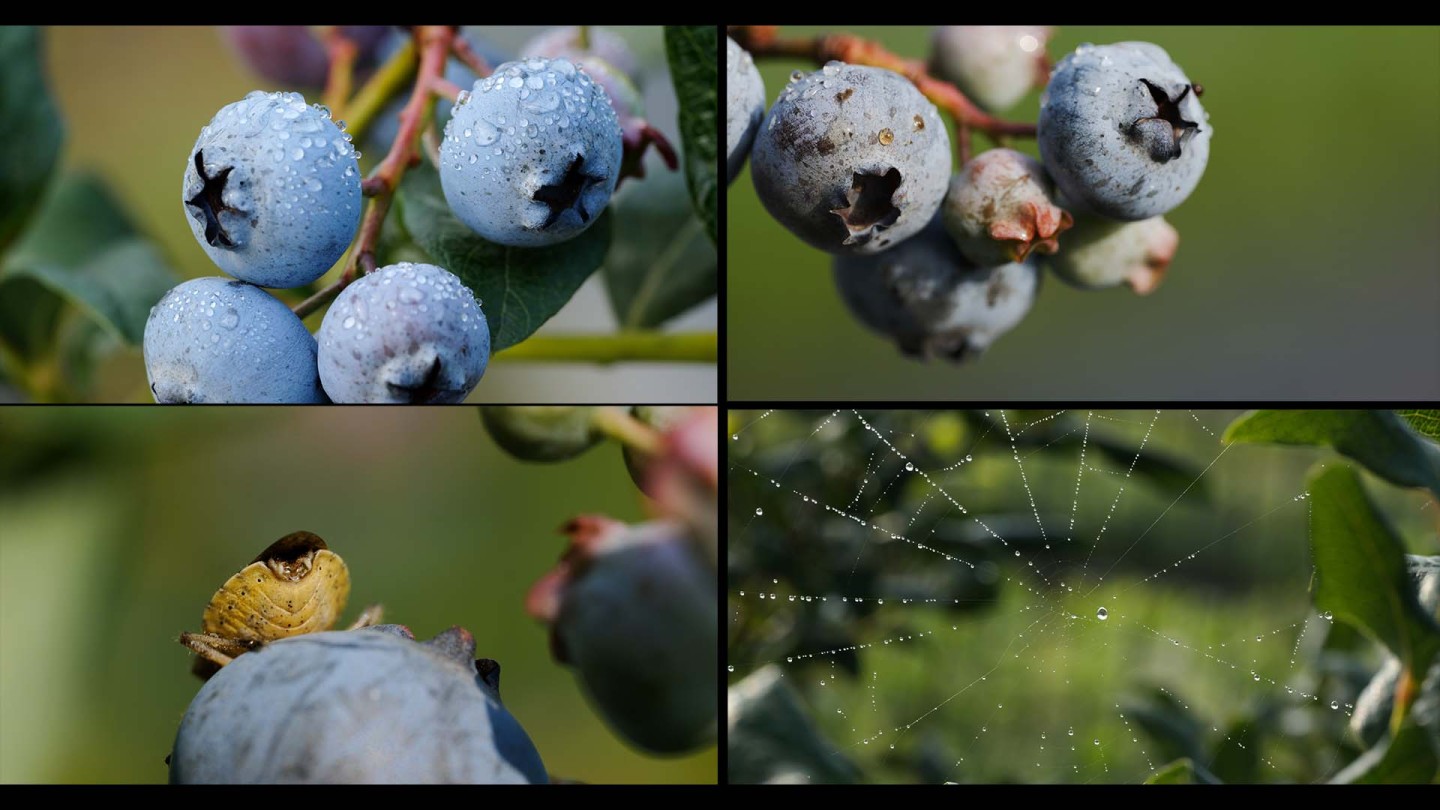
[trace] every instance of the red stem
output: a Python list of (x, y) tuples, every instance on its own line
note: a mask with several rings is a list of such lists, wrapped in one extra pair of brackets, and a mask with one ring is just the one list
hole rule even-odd
[(418, 160), (417, 142), (419, 134), (428, 121), (437, 79), (442, 77), (447, 57), (452, 48), (455, 33), (450, 26), (416, 26), (415, 32), (420, 62), (410, 99), (399, 115), (399, 131), (386, 156), (362, 183), (362, 193), (372, 198), (362, 220), (358, 236), (351, 250), (351, 256), (340, 279), (294, 307), (296, 314), (303, 318), (325, 305), (357, 278), (376, 269), (375, 253), (383, 223), (404, 172)]
[[(777, 26), (733, 26), (729, 28), (729, 35), (755, 57), (787, 57), (809, 60), (821, 65), (833, 60), (888, 69), (900, 74), (911, 80), (924, 96), (953, 117), (958, 127), (977, 128), (993, 139), (1007, 135), (1035, 137), (1037, 127), (1031, 123), (1007, 121), (988, 114), (977, 106), (954, 85), (930, 76), (923, 61), (907, 59), (890, 52), (880, 44), (849, 34), (824, 35), (811, 38), (781, 38)], [(968, 133), (961, 133), (962, 140), (968, 138)]]

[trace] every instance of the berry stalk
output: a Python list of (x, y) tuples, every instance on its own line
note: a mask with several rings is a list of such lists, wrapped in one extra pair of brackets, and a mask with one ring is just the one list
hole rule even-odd
[(627, 409), (619, 407), (599, 407), (594, 410), (591, 422), (594, 429), (624, 446), (648, 455), (660, 454), (662, 448), (660, 432), (632, 416)]
[(1008, 121), (993, 116), (981, 109), (954, 85), (931, 76), (924, 62), (905, 58), (891, 52), (878, 43), (850, 34), (840, 34), (787, 38), (779, 36), (778, 26), (730, 26), (728, 34), (755, 58), (796, 58), (812, 61), (819, 67), (832, 60), (887, 69), (909, 78), (925, 97), (953, 118), (960, 133), (959, 144), (962, 165), (969, 152), (969, 129), (978, 129), (993, 140), (1007, 136), (1036, 137), (1036, 124)]

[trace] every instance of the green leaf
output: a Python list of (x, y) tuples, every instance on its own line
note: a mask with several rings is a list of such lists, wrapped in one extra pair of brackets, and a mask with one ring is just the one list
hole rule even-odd
[(63, 139), (63, 126), (54, 103), (45, 86), (40, 32), (33, 26), (0, 26), (0, 254), (9, 245), (20, 231), (40, 199), (58, 158)]
[(1182, 758), (1174, 761), (1158, 770), (1147, 779), (1143, 784), (1221, 784), (1220, 780), (1189, 758)]
[(1423, 729), (1408, 720), (1394, 737), (1388, 737), (1363, 754), (1334, 777), (1330, 782), (1338, 784), (1417, 784), (1430, 783), (1436, 779), (1440, 765)]
[(1440, 410), (1430, 409), (1402, 409), (1395, 412), (1406, 420), (1412, 429), (1434, 441), (1440, 441)]
[(0, 265), (0, 289), (8, 291), (22, 280), (30, 280), (78, 307), (107, 330), (131, 346), (140, 344), (150, 308), (179, 280), (153, 245), (139, 236), (112, 195), (97, 177), (82, 174), (64, 177), (45, 200), (35, 222)]
[(1260, 410), (1248, 412), (1237, 419), (1227, 428), (1223, 442), (1263, 442), (1328, 446), (1363, 464), (1373, 472), (1392, 483), (1409, 487), (1426, 487), (1440, 496), (1440, 448), (1422, 439), (1393, 411), (1365, 410)]
[(610, 204), (615, 213), (614, 239), (605, 261), (605, 278), (612, 306), (623, 329), (648, 329), (659, 325), (717, 293), (717, 255), (715, 245), (705, 238), (700, 222), (686, 203), (685, 180), (674, 172), (656, 172), (640, 183), (627, 183)]
[(718, 142), (718, 32), (714, 26), (665, 26), (665, 37), (668, 60), (680, 107), (679, 120), (685, 169), (693, 204), (713, 244), (716, 238)]
[(838, 752), (836, 746), (822, 737), (810, 719), (810, 713), (796, 693), (785, 683), (778, 666), (770, 665), (753, 673), (740, 682), (730, 686), (728, 698), (727, 781), (734, 784), (749, 784), (773, 782), (820, 784), (849, 784), (858, 781), (860, 775), (856, 766)]
[(608, 210), (588, 229), (575, 238), (551, 247), (525, 248), (504, 246), (485, 240), (454, 217), (446, 203), (437, 172), (426, 163), (407, 172), (396, 200), (404, 226), (413, 240), (441, 266), (455, 274), (480, 297), (491, 334), (492, 351), (498, 351), (525, 340), (561, 309), (603, 260), (610, 241), (611, 217)]
[(1320, 610), (1332, 612), (1336, 619), (1355, 626), (1384, 645), (1399, 658), (1418, 683), (1434, 654), (1440, 649), (1440, 626), (1420, 605), (1409, 576), (1400, 539), (1371, 503), (1353, 469), (1341, 465), (1312, 474), (1308, 490), (1313, 503), (1311, 510), (1311, 548), (1316, 570), (1315, 603)]
[(14, 350), (19, 359), (26, 364), (32, 363), (45, 354), (51, 346), (62, 304), (62, 300), (39, 282), (29, 278), (22, 277), (0, 283), (0, 341)]

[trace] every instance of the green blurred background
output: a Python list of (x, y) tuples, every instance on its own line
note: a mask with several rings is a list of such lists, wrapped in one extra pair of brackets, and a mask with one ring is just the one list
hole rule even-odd
[[(1311, 782), (1332, 776), (1362, 751), (1345, 733), (1358, 694), (1381, 664), (1381, 650), (1347, 625), (1323, 621), (1311, 603), (1305, 482), (1312, 463), (1349, 463), (1324, 449), (1238, 444), (1223, 450), (1217, 437), (1240, 411), (1098, 411), (1085, 430), (1086, 411), (1006, 411), (1010, 426), (1022, 435), (1023, 482), (1005, 433), (955, 411), (860, 411), (863, 418), (929, 477), (904, 472), (904, 462), (849, 411), (732, 411), (729, 447), (729, 679), (732, 686), (765, 667), (775, 665), (825, 739), (818, 750), (856, 763), (865, 782), (1137, 782), (1186, 752), (1229, 782)], [(1364, 473), (1367, 490), (1415, 554), (1439, 555), (1437, 503), (1422, 492), (1399, 489)], [(801, 499), (830, 504), (881, 529), (865, 527)], [(1076, 485), (1082, 430), (1088, 441), (1087, 471)], [(969, 511), (961, 517), (930, 484), (936, 484)], [(1132, 476), (1124, 473), (1143, 442), (1144, 450)], [(1036, 530), (1035, 510), (1049, 529), (1048, 540)], [(977, 520), (1010, 542), (1004, 549)], [(1096, 622), (1097, 606), (1107, 606), (1109, 619)], [(1102, 441), (1122, 450), (1100, 453)], [(946, 552), (975, 565), (944, 560)], [(887, 542), (886, 531), (909, 540)]]
[[(1216, 130), (1206, 174), (1191, 198), (1166, 217), (1181, 233), (1179, 252), (1158, 292), (1142, 299), (1125, 289), (1086, 292), (1072, 288), (1047, 273), (1034, 309), (1015, 330), (999, 338), (986, 355), (963, 367), (910, 360), (850, 316), (833, 286), (829, 257), (804, 245), (765, 214), (746, 171), (728, 190), (728, 396), (739, 399), (784, 398), (1126, 397), (1150, 399), (1279, 398), (1434, 398), (1440, 395), (1440, 155), (1435, 137), (1440, 112), (1440, 27), (1247, 27), (1060, 26), (1048, 52), (1057, 60), (1083, 42), (1154, 41), (1206, 89), (1204, 103)], [(908, 57), (928, 58), (930, 29), (917, 27), (784, 27), (781, 34), (845, 31), (865, 35)], [(773, 102), (792, 70), (815, 68), (793, 60), (761, 61), (768, 101)], [(1038, 90), (1003, 116), (1033, 122), (1038, 114)], [(1019, 141), (1018, 148), (1038, 156), (1033, 141)], [(976, 151), (991, 145), (977, 135)]]
[[(291, 90), (252, 74), (230, 51), (216, 26), (58, 26), (44, 31), (49, 80), (67, 130), (62, 168), (95, 170), (109, 183), (141, 229), (155, 239), (182, 278), (221, 275), (196, 242), (187, 223), (179, 195), (185, 160), (200, 130), (221, 107), (256, 89)], [(715, 368), (705, 364), (635, 363), (603, 367), (592, 364), (547, 364), (494, 362), (473, 397), (476, 402), (636, 401), (638, 391), (649, 401), (715, 401)], [(662, 31), (658, 26), (609, 26), (634, 48), (644, 74), (641, 85), (650, 119), (677, 144), (676, 103), (665, 60)], [(539, 333), (613, 333), (617, 328), (600, 273), (596, 273)], [(97, 370), (97, 383), (89, 398), (101, 402), (150, 402), (140, 351), (120, 350)], [(512, 54), (544, 26), (482, 26), (475, 33), (490, 44)], [(714, 299), (666, 323), (666, 331), (714, 331), (717, 318)], [(367, 170), (381, 159), (385, 151), (360, 137), (356, 142)], [(323, 317), (323, 310), (305, 321), (314, 332)], [(317, 283), (338, 277), (337, 269)]]
[(474, 408), (429, 409), (423, 418), (383, 408), (233, 408), (185, 410), (96, 406), (0, 409), (0, 782), (163, 782), (169, 777), (165, 763), (179, 720), (201, 684), (189, 671), (189, 653), (175, 641), (182, 630), (198, 630), (203, 608), (220, 584), (272, 541), (299, 528), (319, 533), (348, 564), (353, 582), (346, 623), (366, 604), (382, 602), (389, 620), (410, 626), (422, 640), (458, 623), (475, 633), (479, 655), (501, 662), (503, 701), (529, 733), (552, 775), (592, 782), (714, 782), (717, 767), (714, 749), (686, 758), (659, 759), (639, 754), (610, 732), (585, 700), (573, 675), (550, 659), (546, 629), (522, 611), (525, 590), (556, 562), (565, 544), (556, 527), (576, 513), (604, 513), (625, 521), (645, 520), (643, 500), (626, 474), (619, 449), (609, 443), (565, 464), (523, 464), (505, 455), (488, 439)]

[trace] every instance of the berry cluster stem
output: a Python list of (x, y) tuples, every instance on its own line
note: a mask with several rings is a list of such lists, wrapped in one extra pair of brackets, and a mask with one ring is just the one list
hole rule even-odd
[(1032, 137), (1036, 136), (1036, 126), (1030, 123), (1007, 121), (993, 116), (981, 109), (954, 85), (931, 76), (924, 62), (904, 58), (888, 50), (878, 43), (851, 34), (835, 34), (812, 37), (780, 37), (777, 26), (730, 26), (728, 34), (756, 58), (800, 58), (822, 65), (832, 60), (887, 69), (903, 75), (915, 84), (922, 94), (953, 118), (960, 134), (958, 146), (962, 165), (968, 157), (970, 129), (978, 129), (993, 140), (1008, 136)]
[(343, 118), (343, 107), (351, 94), (354, 76), (354, 68), (358, 55), (358, 46), (343, 33), (339, 26), (322, 26), (320, 34), (329, 58), (329, 69), (322, 99), (325, 106), (332, 110), (337, 119)]
[(662, 450), (660, 433), (653, 428), (635, 418), (624, 407), (606, 407), (596, 408), (592, 417), (592, 427), (609, 438), (635, 450), (648, 455), (656, 455)]
[(505, 361), (604, 364), (623, 362), (712, 363), (717, 361), (717, 336), (714, 332), (669, 334), (641, 331), (623, 331), (617, 334), (573, 335), (536, 335), (497, 353), (494, 359)]
[(341, 278), (294, 307), (295, 314), (304, 318), (335, 298), (349, 284), (362, 275), (376, 269), (375, 253), (384, 221), (405, 171), (418, 160), (418, 137), (434, 108), (436, 82), (442, 79), (446, 61), (454, 39), (454, 30), (449, 26), (416, 26), (414, 40), (421, 56), (410, 99), (399, 115), (399, 131), (386, 156), (362, 182), (362, 192), (371, 198)]

